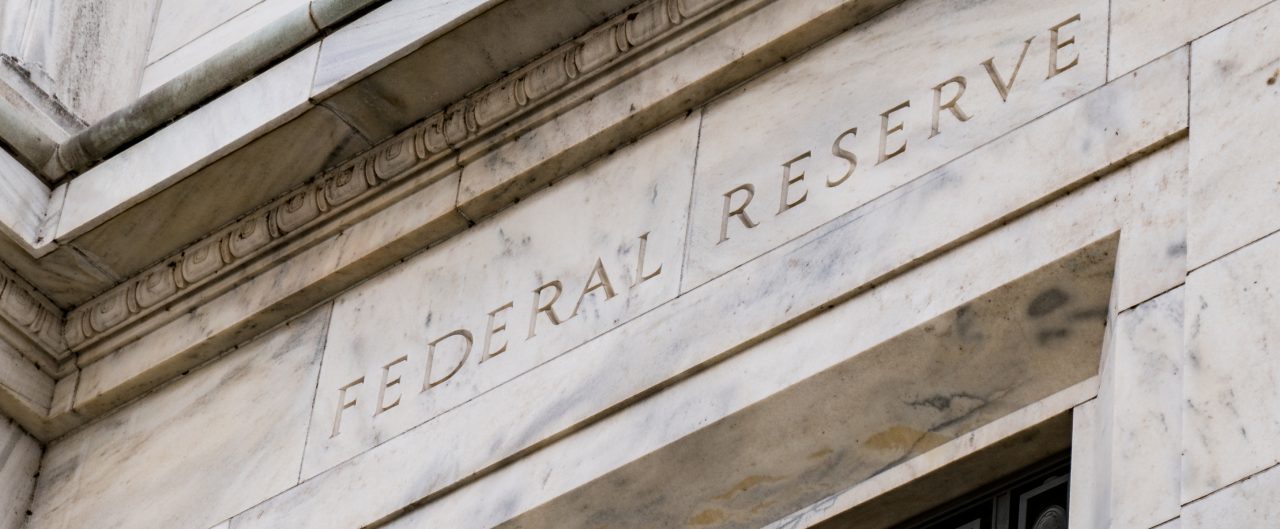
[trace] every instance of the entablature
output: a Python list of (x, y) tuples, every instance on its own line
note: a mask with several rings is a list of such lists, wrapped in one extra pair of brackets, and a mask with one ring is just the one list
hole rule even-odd
[[(762, 32), (760, 10), (785, 11), (787, 3), (768, 0), (646, 0), (615, 14), (629, 2), (599, 3), (512, 0), (482, 3), (444, 17), (402, 0), (387, 3), (51, 192), (52, 204), (39, 227), (0, 256), (35, 285), (30, 291), (42, 309), (40, 337), (57, 336), (56, 344), (21, 349), (59, 388), (48, 392), (47, 416), (23, 424), (38, 437), (49, 439), (131, 399), (409, 255), (439, 241), (549, 185), (573, 169), (685, 113), (753, 75), (898, 3), (892, 0), (819, 2)], [(215, 140), (193, 151), (184, 142)], [(187, 151), (166, 162), (171, 148)], [(370, 235), (355, 245), (351, 234)]]

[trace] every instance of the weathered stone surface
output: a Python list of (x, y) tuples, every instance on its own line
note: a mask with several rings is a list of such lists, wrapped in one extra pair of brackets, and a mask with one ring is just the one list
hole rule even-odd
[(429, 39), (474, 16), (495, 3), (491, 0), (454, 0), (426, 4), (407, 0), (393, 0), (339, 30), (327, 39), (321, 53), (310, 93), (324, 98), (329, 92), (347, 86), (365, 75), (402, 57)]
[(262, 0), (228, 0), (207, 6), (174, 0), (166, 0), (161, 2), (155, 17), (155, 29), (148, 51), (148, 64), (153, 63), (202, 35), (225, 23), (237, 15), (262, 2)]
[(683, 284), (687, 290), (879, 196), (1103, 83), (1105, 75), (1106, 2), (1091, 0), (1055, 3), (1052, 7), (1029, 1), (913, 2), (895, 8), (860, 31), (846, 33), (708, 106), (704, 120), (692, 217), (689, 269)]
[(270, 130), (289, 121), (309, 108), (309, 86), (319, 48), (313, 45), (231, 91), (91, 169), (71, 182), (57, 231), (57, 239), (68, 238), (82, 233), (102, 222), (106, 216), (123, 210), (243, 145), (255, 131)]
[(1109, 467), (1112, 494), (1110, 508), (1111, 528), (1149, 528), (1176, 517), (1180, 513), (1182, 409), (1183, 319), (1184, 289), (1180, 287), (1118, 315), (1115, 321), (1113, 363), (1114, 389), (1111, 406), (1112, 431)]
[(312, 423), (303, 475), (308, 478), (447, 411), (676, 296), (678, 288), (699, 118), (696, 114), (656, 132), (561, 183), (337, 298)]
[[(1024, 209), (1079, 183), (1174, 137), (1185, 127), (1185, 116), (1178, 110), (1185, 100), (1185, 56), (1174, 56), (1057, 111), (881, 199), (876, 206), (834, 222), (639, 317), (614, 332), (607, 333), (362, 454), (235, 518), (236, 529), (277, 527), (289, 523), (321, 528), (357, 526), (385, 518), (405, 505), (420, 502), (516, 454), (523, 453), (676, 378), (756, 343), (782, 328), (851, 295), (867, 290), (867, 284), (907, 271), (959, 238), (968, 240), (992, 228), (1007, 211)], [(1132, 171), (1129, 178), (1100, 182), (1098, 194), (1077, 193), (1044, 209), (1057, 220), (1041, 221), (1054, 230), (1051, 235), (1008, 229), (1008, 244), (1025, 252), (1034, 247), (1077, 248), (1130, 225), (1138, 228), (1154, 221), (1141, 217), (1126, 218), (1121, 212), (1145, 212), (1141, 201), (1166, 184), (1164, 173)], [(1064, 144), (1076, 148), (1049, 163), (1057, 170), (1037, 178), (1024, 177), (1045, 163), (1043, 155)], [(985, 196), (974, 208), (946, 208), (954, 196)], [(1172, 242), (1134, 237), (1133, 244), (1166, 249)], [(1161, 274), (1132, 270), (1123, 273), (1163, 280)], [(339, 485), (378, 482), (376, 489)], [(423, 451), (423, 446), (449, 446), (447, 451)], [(894, 236), (903, 231), (921, 235), (912, 239)], [(874, 254), (851, 250), (875, 246)], [(326, 506), (344, 504), (339, 514)], [(1152, 203), (1152, 212), (1165, 209)]]
[[(216, 529), (487, 528), (886, 529), (1071, 450), (1070, 528), (1271, 527), (1279, 515), (1271, 491), (1280, 457), (1275, 254), (1280, 253), (1271, 129), (1280, 77), (1277, 4), (1258, 0), (967, 0), (602, 0), (380, 1), (239, 0), (204, 7), (175, 0), (148, 0), (137, 7), (164, 27), (128, 35), (89, 35), (74, 47), (155, 40), (152, 82), (232, 43), (277, 16), (291, 21), (307, 44), (222, 96), (195, 89), (203, 103), (90, 170), (53, 189), (13, 162), (0, 168), (0, 416), (0, 456), (0, 529)], [(103, 0), (13, 0), (0, 7), (0, 53), (41, 58), (30, 85), (61, 88), (58, 39), (39, 33), (57, 14)], [(90, 75), (133, 78), (103, 91), (135, 90), (137, 70)]]
[[(431, 526), (484, 527), (514, 516), (498, 527), (546, 528), (643, 527), (762, 527), (843, 488), (864, 482), (1024, 407), (1064, 390), (1096, 373), (1112, 267), (1114, 238), (1016, 278), (1002, 275), (1005, 285), (990, 293), (980, 293), (988, 280), (969, 281), (982, 261), (945, 258), (908, 274), (754, 346), (631, 407), (627, 415), (610, 418), (547, 449), (558, 457), (536, 456), (518, 472), (502, 472), (508, 477), (524, 476), (523, 488), (501, 483), (493, 490), (468, 491), (466, 500), (439, 502), (392, 525), (396, 528)], [(520, 503), (480, 509), (471, 501), (478, 496), (504, 497)], [(540, 496), (570, 484), (580, 485), (541, 507), (531, 510)], [(966, 491), (962, 483), (933, 495), (938, 503)], [(588, 461), (569, 465), (575, 454), (596, 454)], [(1023, 266), (1036, 266), (1044, 256), (1038, 255)], [(960, 300), (963, 304), (947, 311), (946, 305)], [(868, 410), (867, 402), (884, 403)]]
[(49, 206), (51, 192), (41, 181), (18, 161), (6, 152), (0, 150), (0, 231), (17, 241), (21, 241), (31, 247), (37, 246), (41, 228)]
[(1099, 403), (1097, 399), (1093, 399), (1076, 406), (1072, 412), (1071, 471), (1072, 476), (1070, 495), (1071, 499), (1069, 529), (1092, 529), (1098, 527), (1106, 527), (1109, 505), (1099, 501), (1099, 497), (1105, 499), (1106, 473), (1099, 442), (1103, 427), (1103, 420), (1100, 416)]
[(814, 527), (820, 529), (886, 527), (936, 506), (946, 498), (938, 490), (954, 491), (957, 495), (975, 483), (994, 481), (1014, 470), (1059, 454), (1071, 447), (1074, 460), (1076, 450), (1071, 445), (1073, 425), (1071, 409), (1094, 396), (1097, 390), (1097, 381), (1094, 377), (1016, 411), (932, 450), (905, 461), (897, 466), (768, 525), (765, 529), (791, 529), (797, 527)]
[(105, 0), (65, 0), (57, 2), (37, 2), (33, 4), (22, 53), (18, 56), (24, 68), (32, 72), (32, 80), (84, 122), (93, 122), (126, 105), (137, 97), (142, 68), (146, 62), (147, 46), (152, 24), (152, 16), (161, 0), (150, 0), (122, 3)]
[(0, 415), (0, 529), (23, 529), (31, 502), (37, 474), (40, 468), (42, 451), (38, 442), (24, 432), (6, 418)]
[(0, 341), (0, 411), (0, 415), (6, 415), (27, 424), (41, 420), (47, 415), (53, 400), (55, 379), (39, 369), (37, 365), (23, 356), (19, 350), (6, 341)]
[[(1272, 467), (1266, 471), (1234, 484), (1186, 506), (1179, 526), (1189, 529), (1224, 529), (1244, 527), (1273, 527), (1280, 523), (1280, 467)], [(1179, 529), (1176, 524), (1172, 529)]]
[(1268, 2), (1265, 0), (1217, 0), (1210, 2), (1194, 0), (1111, 0), (1111, 27), (1108, 70), (1109, 79), (1113, 79), (1192, 41)]
[(1272, 3), (1196, 41), (1193, 45), (1191, 119), (1197, 126), (1191, 134), (1190, 180), (1188, 215), (1188, 265), (1194, 269), (1280, 229), (1280, 210), (1272, 206), (1280, 196), (1280, 187), (1276, 186), (1275, 150), (1271, 142), (1260, 140), (1274, 135), (1276, 123), (1273, 118), (1280, 110), (1280, 58), (1274, 51), (1280, 44), (1280, 4)]
[(1274, 260), (1280, 255), (1280, 236), (1273, 235), (1234, 252), (1191, 273), (1187, 279), (1186, 322), (1187, 357), (1184, 366), (1184, 378), (1182, 502), (1194, 500), (1280, 462), (1280, 444), (1259, 441), (1280, 436), (1280, 417), (1274, 412), (1280, 404), (1274, 381), (1280, 378), (1280, 355), (1275, 348), (1280, 341), (1280, 329), (1274, 324), (1280, 317), (1275, 291), (1280, 288), (1280, 277), (1275, 272)]
[(135, 404), (51, 444), (44, 461), (34, 513), (28, 529), (79, 528), (88, 520), (100, 528), (208, 527), (297, 483), (310, 406), (313, 396), (329, 309), (325, 307), (292, 322), (165, 387)]
[(384, 268), (412, 249), (422, 248), (462, 229), (467, 222), (452, 209), (457, 187), (456, 172), (410, 193), (388, 208), (379, 208), (375, 214), (341, 232), (312, 241), (303, 251), (291, 247), (283, 250), (291, 256), (285, 266), (271, 268), (244, 281), (243, 275), (234, 275), (221, 284), (228, 290), (159, 325), (135, 340), (118, 342), (111, 362), (97, 362), (85, 367), (76, 394), (76, 410), (90, 414), (113, 408), (155, 384), (185, 370), (323, 300), (377, 270)]
[[(712, 25), (703, 39), (680, 39), (657, 47), (647, 58), (664, 57), (660, 67), (641, 68), (631, 65), (632, 75), (614, 85), (607, 76), (596, 82), (608, 90), (585, 101), (574, 101), (570, 108), (544, 110), (521, 121), (538, 126), (506, 142), (487, 141), (466, 147), (459, 155), (464, 166), (458, 206), (472, 219), (488, 216), (632, 138), (692, 110), (698, 104), (742, 82), (766, 66), (777, 64), (848, 27), (866, 21), (900, 0), (873, 0), (848, 3), (841, 0), (815, 0), (807, 2), (743, 2), (725, 12), (732, 22), (722, 29)], [(596, 39), (594, 52), (620, 47), (606, 39)], [(714, 7), (713, 1), (701, 0), (693, 4), (693, 12)]]
[[(76, 238), (76, 248), (95, 257), (96, 263), (120, 277), (134, 277), (147, 266), (152, 265), (208, 233), (210, 227), (221, 227), (246, 213), (242, 210), (217, 206), (221, 204), (261, 204), (286, 193), (325, 170), (367, 149), (371, 146), (340, 119), (324, 108), (314, 107), (260, 140), (227, 155), (157, 193), (152, 199), (118, 213), (107, 223)], [(174, 222), (158, 223), (157, 218), (174, 219)]]
[[(265, 30), (272, 24), (285, 17), (309, 18), (309, 0), (238, 0), (208, 4), (194, 4), (173, 0), (161, 3), (157, 14), (156, 31), (149, 51), (147, 65), (143, 71), (140, 86), (140, 94), (144, 94), (191, 69), (230, 46), (251, 38), (253, 33)], [(308, 22), (313, 34), (317, 29)]]
[[(551, 81), (562, 86), (596, 72), (586, 68), (586, 63), (565, 62), (558, 52), (544, 52), (578, 36), (638, 2), (634, 0), (596, 0), (589, 3), (571, 0), (506, 0), (498, 2), (456, 1), (425, 4), (409, 1), (393, 1), (371, 12), (369, 16), (333, 33), (324, 44), (313, 94), (373, 141), (388, 137), (429, 116), (450, 109), (456, 118), (466, 113), (477, 129), (493, 129), (494, 122), (522, 106), (556, 100), (557, 92), (540, 83)], [(522, 74), (528, 64), (540, 62), (551, 67), (542, 70), (557, 77)], [(392, 59), (396, 61), (374, 71), (360, 71), (357, 67)], [(498, 92), (476, 88), (497, 82)], [(515, 31), (494, 32), (492, 27), (519, 28)], [(420, 47), (396, 48), (420, 40)], [(463, 96), (471, 96), (472, 104), (461, 103)], [(602, 61), (594, 71), (609, 65)]]

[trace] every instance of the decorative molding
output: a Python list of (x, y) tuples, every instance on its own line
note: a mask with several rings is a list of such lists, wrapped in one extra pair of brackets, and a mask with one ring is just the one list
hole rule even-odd
[(386, 183), (410, 175), (430, 164), (444, 161), (459, 149), (524, 114), (539, 103), (559, 97), (634, 54), (636, 50), (664, 39), (689, 22), (733, 0), (650, 0), (633, 7), (587, 33), (555, 49), (505, 77), (482, 88), (348, 162), (271, 201), (231, 224), (76, 308), (66, 316), (65, 343), (78, 352), (167, 306), (182, 294), (224, 276), (313, 226), (319, 225), (379, 193)]
[(63, 312), (36, 290), (5, 267), (0, 266), (0, 318), (20, 334), (23, 339), (28, 340), (48, 358), (40, 358), (37, 352), (25, 347), (19, 349), (32, 361), (46, 369), (51, 369), (57, 364), (69, 358), (71, 354), (64, 339)]

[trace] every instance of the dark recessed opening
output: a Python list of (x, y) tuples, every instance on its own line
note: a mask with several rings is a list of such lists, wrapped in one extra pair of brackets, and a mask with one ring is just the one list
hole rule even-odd
[(960, 499), (928, 512), (895, 527), (895, 529), (1066, 529), (1069, 504), (1070, 453), (1063, 453), (1032, 465), (1010, 476), (989, 484)]

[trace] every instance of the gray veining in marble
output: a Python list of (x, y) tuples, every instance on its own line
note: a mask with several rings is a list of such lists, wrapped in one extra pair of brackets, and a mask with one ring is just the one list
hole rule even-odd
[(41, 462), (42, 450), (36, 440), (28, 435), (7, 419), (0, 415), (0, 529), (23, 529)]
[(674, 297), (677, 292), (699, 119), (696, 113), (653, 134), (468, 231), (337, 298), (304, 465), (303, 477), (310, 477), (457, 406)]
[(28, 529), (74, 529), (84, 527), (84, 520), (93, 520), (93, 527), (103, 529), (144, 529), (208, 527), (296, 484), (329, 308), (325, 306), (288, 324), (153, 393), (145, 399), (51, 444), (44, 460), (34, 512)]
[(1280, 235), (1272, 235), (1200, 268), (1188, 276), (1186, 290), (1186, 354), (1183, 383), (1185, 395), (1183, 423), (1182, 502), (1194, 500), (1280, 462), (1280, 444), (1266, 440), (1280, 438), (1280, 394), (1276, 390), (1280, 374), (1280, 328), (1274, 323), (1280, 320), (1280, 275), (1275, 273), (1275, 263), (1280, 254)]
[(1280, 526), (1280, 467), (1272, 467), (1264, 471), (1216, 492), (1184, 507), (1179, 527), (1187, 529), (1209, 529), (1270, 528)]
[[(1117, 163), (1168, 141), (1185, 127), (1185, 55), (1172, 56), (1034, 122), (882, 200), (877, 207), (817, 230), (641, 316), (631, 322), (337, 466), (235, 518), (235, 529), (272, 528), (289, 521), (317, 529), (356, 526), (382, 519), (406, 504), (417, 502), (576, 426), (588, 419), (691, 370), (756, 343), (774, 329), (797, 320), (886, 274), (912, 268), (933, 250), (956, 237), (980, 235), (1005, 213), (1058, 194), (1059, 189), (1114, 169)], [(1027, 223), (1018, 230), (1004, 230), (1008, 247), (1057, 254), (1120, 231), (1132, 220), (1136, 228), (1157, 221), (1143, 216), (1165, 211), (1164, 198), (1147, 190), (1166, 187), (1177, 171), (1147, 170), (1176, 157), (1167, 153), (1186, 146), (1178, 142), (1153, 158), (1153, 165), (1135, 165), (1091, 185), (1036, 211), (1056, 220), (1039, 220), (1052, 234), (1037, 232)], [(1144, 270), (1153, 263), (1135, 263), (1128, 274), (1149, 288), (1167, 281), (1162, 274)], [(1135, 237), (1132, 243), (1164, 250), (1182, 239), (1175, 229), (1169, 239)], [(956, 196), (984, 196), (976, 208), (946, 208)], [(376, 483), (377, 489), (340, 489), (338, 483)], [(1052, 173), (1039, 172), (1045, 153), (1055, 154)], [(422, 451), (423, 446), (449, 446), (449, 452)], [(912, 238), (894, 236), (902, 230), (921, 234)], [(348, 506), (336, 513), (325, 506), (338, 503)], [(689, 325), (689, 314), (697, 313), (697, 325)], [(745, 310), (763, 305), (777, 310)], [(1071, 151), (1054, 150), (1061, 145), (1074, 147)], [(1066, 142), (1059, 131), (1070, 131)], [(472, 417), (490, 418), (478, 424)], [(856, 251), (875, 246), (876, 252)]]
[(868, 202), (1102, 84), (1105, 76), (1106, 1), (1091, 0), (1045, 3), (1033, 0), (962, 2), (918, 1), (902, 4), (859, 31), (847, 33), (745, 85), (706, 108), (691, 221), (690, 258), (683, 289), (690, 289), (772, 248)]
[(1191, 135), (1190, 181), (1188, 215), (1188, 264), (1194, 269), (1280, 229), (1280, 208), (1274, 207), (1280, 196), (1274, 157), (1275, 151), (1276, 115), (1280, 114), (1280, 56), (1274, 52), (1280, 45), (1280, 4), (1271, 4), (1229, 24), (1198, 40), (1192, 45), (1191, 96), (1191, 120), (1195, 125)]
[(1111, 528), (1147, 529), (1177, 516), (1180, 512), (1182, 409), (1183, 313), (1184, 291), (1181, 287), (1120, 314), (1115, 321), (1113, 363), (1114, 389), (1111, 406), (1112, 431), (1109, 468), (1111, 497)]

